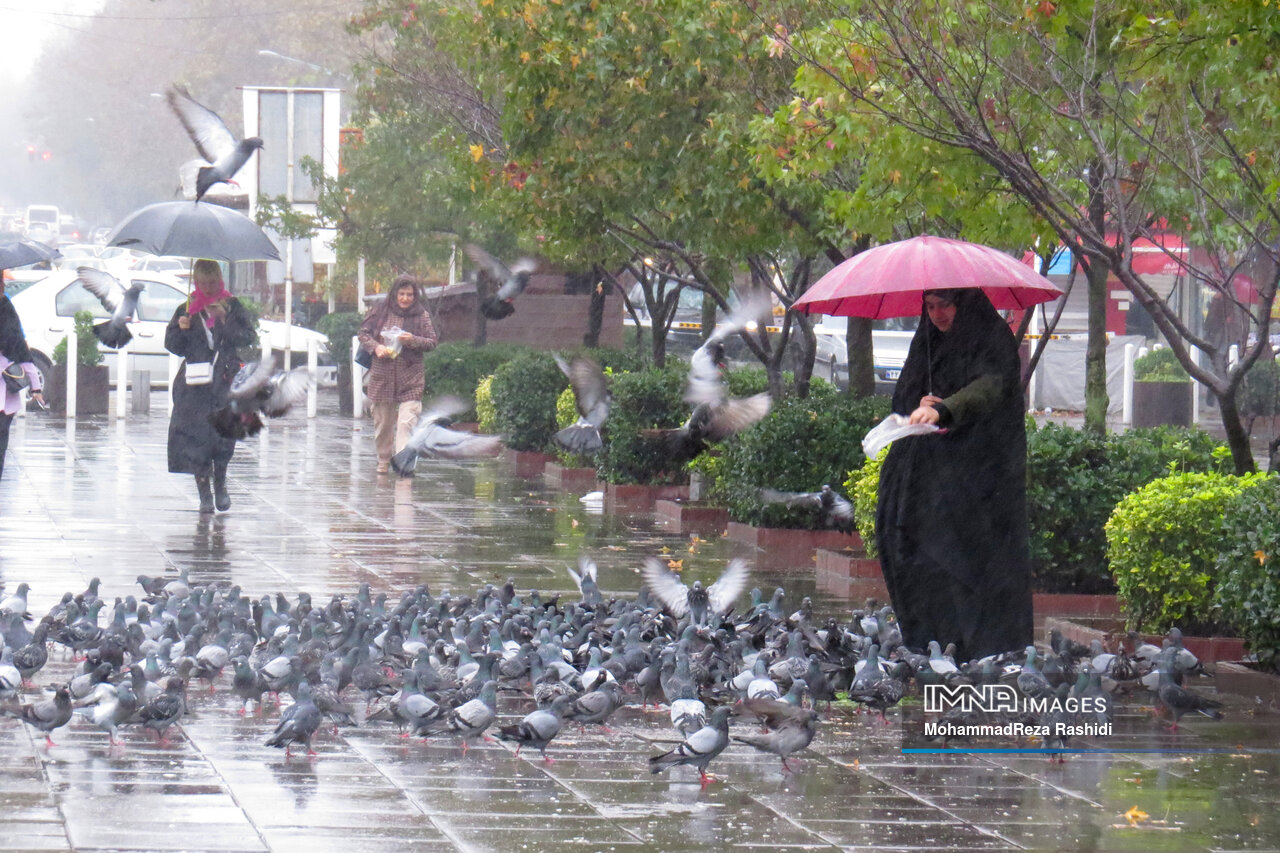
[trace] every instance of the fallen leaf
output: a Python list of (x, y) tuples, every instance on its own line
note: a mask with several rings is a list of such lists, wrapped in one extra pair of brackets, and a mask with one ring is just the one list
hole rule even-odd
[(682, 571), (683, 565), (683, 560), (678, 560), (670, 559), (667, 563), (668, 567), (674, 571)]
[(1141, 810), (1136, 806), (1132, 806), (1128, 811), (1124, 813), (1123, 817), (1128, 821), (1129, 825), (1135, 827), (1141, 822), (1150, 818), (1149, 814)]

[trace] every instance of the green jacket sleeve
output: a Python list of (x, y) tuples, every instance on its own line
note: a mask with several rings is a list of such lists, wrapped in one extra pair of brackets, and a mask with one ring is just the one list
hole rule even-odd
[(1002, 379), (996, 374), (983, 374), (934, 407), (940, 411), (940, 426), (956, 426), (980, 419), (995, 410), (1002, 397)]

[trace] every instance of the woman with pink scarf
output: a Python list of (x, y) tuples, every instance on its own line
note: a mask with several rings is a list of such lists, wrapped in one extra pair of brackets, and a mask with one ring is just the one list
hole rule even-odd
[(214, 260), (196, 260), (193, 271), (193, 291), (187, 303), (178, 307), (166, 330), (165, 348), (184, 359), (173, 388), (173, 406), (168, 435), (168, 471), (195, 475), (201, 514), (229, 511), (231, 503), (226, 484), (227, 466), (235, 447), (234, 439), (221, 436), (214, 429), (208, 416), (228, 402), (230, 385), (241, 366), (237, 348), (258, 342), (253, 321), (243, 306), (225, 287), (219, 266)]

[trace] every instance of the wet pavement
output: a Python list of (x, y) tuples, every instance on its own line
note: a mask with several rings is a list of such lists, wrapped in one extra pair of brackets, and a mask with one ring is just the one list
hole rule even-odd
[[(1078, 744), (1107, 751), (1071, 754), (1059, 765), (1036, 753), (902, 754), (902, 718), (920, 711), (909, 703), (889, 712), (889, 724), (837, 708), (827, 715), (811, 748), (791, 760), (795, 773), (784, 773), (778, 761), (735, 743), (710, 766), (722, 780), (702, 789), (689, 767), (651, 776), (645, 762), (673, 739), (668, 717), (627, 706), (611, 719), (615, 732), (569, 730), (547, 750), (556, 763), (545, 766), (534, 750), (515, 759), (512, 745), (481, 743), (464, 758), (455, 739), (402, 739), (385, 723), (318, 735), (314, 759), (264, 747), (280, 711), (268, 703), (262, 716), (241, 717), (225, 673), (213, 693), (191, 688), (188, 714), (165, 747), (134, 726), (123, 730), (120, 747), (80, 718), (55, 733), (53, 748), (16, 720), (0, 718), (0, 850), (418, 851), (709, 850), (729, 845), (776, 850), (1059, 850), (1136, 851), (1280, 850), (1280, 715), (1236, 701), (1224, 722), (1187, 718), (1178, 734), (1168, 734), (1132, 700), (1121, 706), (1114, 736)], [(330, 397), (316, 420), (288, 417), (240, 447), (231, 468), (232, 512), (211, 518), (199, 516), (192, 479), (165, 471), (166, 410), (158, 394), (150, 416), (65, 421), (40, 414), (16, 420), (0, 495), (0, 576), (10, 592), (23, 580), (31, 584), (30, 610), (38, 616), (98, 575), (104, 599), (138, 593), (138, 574), (175, 576), (185, 568), (194, 584), (239, 584), (248, 596), (309, 591), (318, 603), (367, 583), (392, 600), (421, 583), (457, 594), (514, 577), (517, 589), (577, 596), (566, 570), (584, 549), (598, 560), (605, 593), (635, 594), (640, 557), (663, 551), (684, 561), (685, 579), (714, 579), (730, 556), (757, 557), (727, 539), (694, 540), (665, 531), (649, 513), (609, 515), (535, 479), (518, 478), (501, 462), (421, 462), (412, 481), (374, 475), (371, 425), (337, 415)], [(782, 583), (790, 606), (810, 594), (819, 613), (847, 617), (851, 604), (818, 591), (810, 565), (755, 573), (752, 582), (767, 590)], [(59, 649), (35, 680), (45, 686), (69, 677), (74, 665)], [(510, 722), (531, 708), (530, 700), (503, 695), (500, 722)]]

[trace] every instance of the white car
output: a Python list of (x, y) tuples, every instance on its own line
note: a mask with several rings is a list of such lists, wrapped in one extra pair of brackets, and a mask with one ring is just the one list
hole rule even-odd
[[(37, 280), (8, 282), (6, 289), (21, 321), (36, 367), (46, 376), (52, 364), (54, 348), (73, 328), (76, 311), (89, 310), (95, 318), (105, 320), (110, 315), (98, 300), (77, 280), (75, 271), (57, 270)], [(131, 370), (149, 370), (153, 384), (166, 385), (168, 377), (168, 353), (164, 348), (165, 329), (175, 310), (187, 300), (186, 283), (166, 273), (127, 273), (116, 276), (126, 288), (137, 280), (147, 284), (139, 300), (137, 318), (128, 325), (134, 337), (130, 344)], [(337, 373), (328, 354), (328, 337), (313, 330), (295, 326), (288, 331), (295, 364), (305, 364), (308, 339), (315, 339), (321, 364), (319, 380), (321, 385), (334, 384)], [(266, 336), (275, 350), (284, 348), (284, 323), (262, 321), (259, 326), (260, 335)], [(117, 360), (112, 350), (102, 349), (114, 380)]]
[[(817, 341), (817, 350), (814, 367), (814, 375), (827, 379), (841, 387), (848, 387), (848, 358), (846, 342), (847, 323), (844, 318), (825, 317), (814, 328)], [(891, 394), (905, 362), (914, 331), (873, 328), (872, 335), (875, 394)]]

